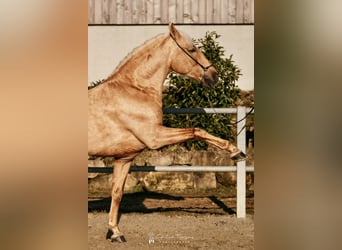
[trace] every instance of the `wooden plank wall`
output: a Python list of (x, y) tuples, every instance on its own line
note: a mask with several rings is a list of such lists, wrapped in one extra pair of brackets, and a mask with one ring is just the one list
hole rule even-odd
[(88, 0), (88, 24), (166, 24), (170, 21), (180, 24), (238, 24), (254, 24), (254, 0)]

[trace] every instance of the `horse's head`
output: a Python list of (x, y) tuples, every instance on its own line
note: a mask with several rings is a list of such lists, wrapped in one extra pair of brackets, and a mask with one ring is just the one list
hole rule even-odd
[(190, 37), (183, 33), (179, 31), (175, 28), (173, 23), (170, 23), (169, 26), (170, 37), (173, 41), (174, 46), (171, 55), (171, 69), (176, 72), (194, 79), (202, 83), (206, 87), (213, 87), (217, 83), (218, 79), (217, 71), (200, 50), (193, 43)]

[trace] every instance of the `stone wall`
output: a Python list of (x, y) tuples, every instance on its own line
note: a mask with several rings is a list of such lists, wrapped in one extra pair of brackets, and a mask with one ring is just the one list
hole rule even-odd
[[(132, 192), (141, 190), (154, 191), (161, 191), (173, 192), (209, 189), (214, 189), (221, 185), (225, 187), (230, 187), (235, 188), (236, 184), (236, 172), (213, 173), (201, 172), (197, 173), (187, 172), (131, 172), (126, 179), (125, 192)], [(149, 166), (158, 165), (165, 166), (178, 165), (201, 166), (211, 165), (214, 166), (233, 166), (234, 162), (230, 160), (229, 155), (226, 151), (220, 150), (215, 147), (211, 147), (207, 150), (195, 151), (189, 151), (179, 146), (174, 145), (161, 150), (146, 150), (136, 157), (133, 164), (138, 166), (151, 165)], [(103, 196), (110, 196), (112, 176), (111, 174), (106, 174), (90, 173), (88, 176), (88, 193), (90, 197)], [(114, 158), (106, 158), (100, 159), (89, 160), (89, 166), (113, 166)], [(253, 159), (254, 153), (254, 149), (250, 146), (247, 151), (250, 158), (246, 165), (254, 165)], [(252, 188), (253, 182), (253, 173), (247, 173), (247, 188)]]

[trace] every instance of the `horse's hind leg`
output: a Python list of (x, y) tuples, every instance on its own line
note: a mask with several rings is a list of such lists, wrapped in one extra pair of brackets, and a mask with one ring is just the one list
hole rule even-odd
[(112, 241), (124, 242), (126, 241), (122, 233), (119, 229), (118, 224), (118, 216), (119, 208), (123, 193), (125, 183), (131, 164), (131, 160), (123, 160), (119, 159), (114, 162), (114, 169), (112, 181), (112, 191), (111, 195), (112, 197), (111, 206), (109, 214), (109, 229), (106, 238)]

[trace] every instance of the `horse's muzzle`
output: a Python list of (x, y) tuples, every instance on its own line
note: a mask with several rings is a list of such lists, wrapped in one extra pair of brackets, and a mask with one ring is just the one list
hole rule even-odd
[(209, 88), (215, 87), (216, 83), (217, 85), (218, 79), (218, 75), (216, 71), (217, 70), (212, 70), (214, 71), (209, 71), (205, 72), (202, 79), (203, 79), (203, 83), (204, 87), (211, 87)]

